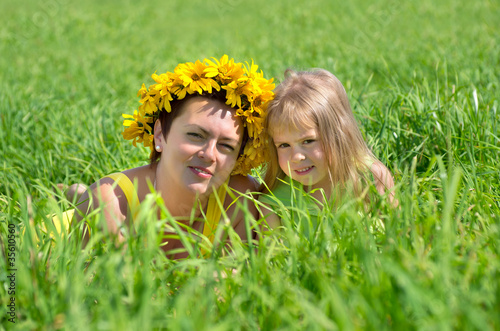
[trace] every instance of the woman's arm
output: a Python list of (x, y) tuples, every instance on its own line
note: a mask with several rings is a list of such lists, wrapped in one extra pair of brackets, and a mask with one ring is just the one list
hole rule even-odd
[[(103, 178), (89, 187), (80, 198), (77, 206), (72, 224), (79, 224), (82, 219), (94, 211), (102, 212), (108, 231), (112, 234), (117, 234), (119, 242), (124, 239), (119, 230), (120, 226), (126, 221), (128, 204), (124, 194), (119, 186), (115, 184), (114, 180), (110, 178)], [(87, 226), (83, 240), (85, 246), (90, 238), (90, 234)]]

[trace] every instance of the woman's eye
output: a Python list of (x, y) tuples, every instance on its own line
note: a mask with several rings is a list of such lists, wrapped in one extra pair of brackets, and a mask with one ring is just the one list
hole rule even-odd
[(200, 134), (195, 132), (188, 132), (187, 135), (194, 138), (201, 139), (204, 137)]
[(231, 145), (227, 144), (221, 144), (221, 146), (230, 151), (234, 151), (235, 149), (236, 148)]

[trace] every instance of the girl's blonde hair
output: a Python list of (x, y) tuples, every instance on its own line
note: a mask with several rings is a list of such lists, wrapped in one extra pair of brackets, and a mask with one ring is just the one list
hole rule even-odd
[(272, 137), (276, 130), (296, 129), (300, 126), (308, 128), (317, 127), (323, 149), (326, 156), (332, 188), (342, 191), (351, 186), (356, 194), (361, 194), (362, 183), (371, 164), (377, 161), (366, 144), (363, 138), (350, 106), (346, 92), (340, 81), (331, 73), (322, 69), (297, 72), (289, 69), (285, 73), (285, 78), (275, 91), (275, 97), (268, 106), (268, 115), (265, 124), (265, 128), (269, 134), (269, 145), (271, 159), (268, 164), (265, 181), (270, 190), (277, 185), (277, 179), (286, 177), (279, 165), (276, 147), (273, 142)]

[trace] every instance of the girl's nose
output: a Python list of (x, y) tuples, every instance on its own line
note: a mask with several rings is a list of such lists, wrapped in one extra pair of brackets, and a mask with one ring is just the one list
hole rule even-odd
[(294, 162), (299, 162), (305, 159), (306, 158), (305, 155), (300, 148), (293, 148), (292, 152), (292, 156), (291, 160)]
[(202, 147), (198, 153), (198, 157), (207, 161), (208, 162), (214, 162), (216, 157), (216, 142), (214, 141), (209, 141)]

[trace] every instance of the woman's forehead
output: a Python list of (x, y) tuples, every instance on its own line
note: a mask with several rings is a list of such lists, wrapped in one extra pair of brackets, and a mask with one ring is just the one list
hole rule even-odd
[(239, 136), (243, 131), (242, 119), (236, 115), (235, 110), (221, 102), (217, 100), (197, 97), (187, 101), (182, 110), (182, 114), (178, 118), (177, 125), (196, 125), (212, 131), (222, 131), (226, 133)]
[(212, 116), (219, 116), (222, 120), (228, 117), (237, 122), (242, 120), (236, 115), (236, 111), (232, 108), (219, 100), (206, 98), (199, 96), (201, 97), (194, 97), (187, 101), (182, 110), (191, 113), (191, 115), (196, 114), (202, 117), (205, 116), (207, 117)]

